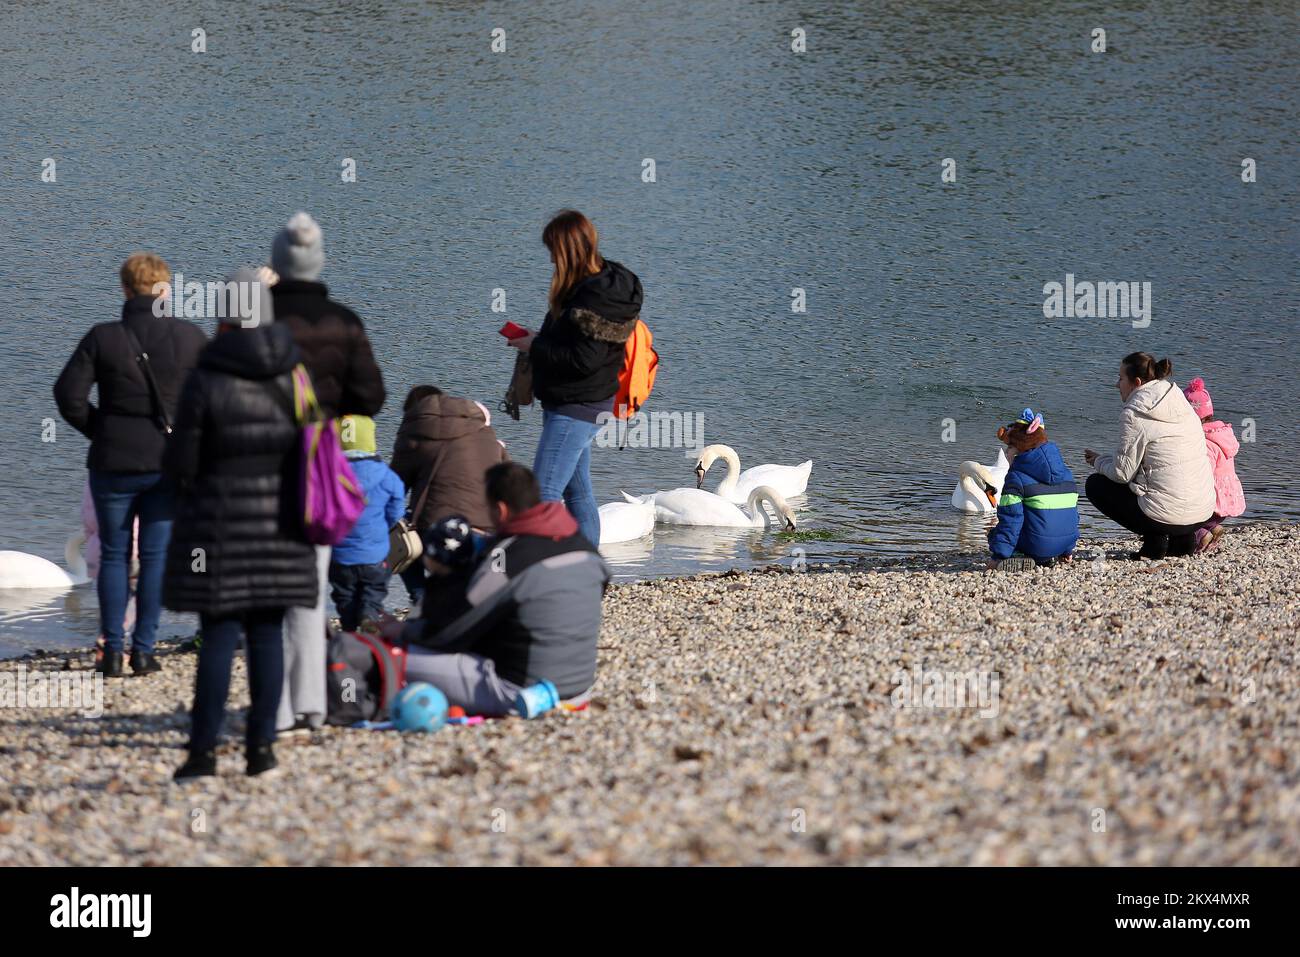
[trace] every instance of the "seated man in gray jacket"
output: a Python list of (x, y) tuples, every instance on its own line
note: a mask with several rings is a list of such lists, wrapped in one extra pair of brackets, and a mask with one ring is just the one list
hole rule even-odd
[[(431, 577), (420, 617), (406, 621), (400, 633), (408, 647), (407, 680), (429, 682), (444, 692), (450, 704), (462, 706), (469, 714), (503, 715), (509, 712), (520, 689), (547, 678), (554, 683), (562, 700), (587, 695), (594, 683), (602, 597), (611, 574), (593, 545), (580, 534), (575, 520), (561, 502), (540, 502), (540, 489), (532, 471), (516, 463), (501, 463), (486, 470), (486, 495), (497, 525), (497, 534), (483, 545), (476, 559), (444, 576)], [(453, 534), (457, 524), (453, 518), (430, 529), (429, 553), (450, 562), (449, 554), (472, 551), (468, 523), (464, 523), (464, 537)]]

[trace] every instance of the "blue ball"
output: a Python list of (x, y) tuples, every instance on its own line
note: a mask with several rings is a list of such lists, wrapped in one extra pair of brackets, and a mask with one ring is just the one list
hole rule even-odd
[(424, 682), (415, 682), (402, 689), (394, 699), (390, 709), (390, 717), (396, 729), (403, 731), (434, 732), (441, 728), (446, 722), (449, 704), (444, 693), (432, 685)]

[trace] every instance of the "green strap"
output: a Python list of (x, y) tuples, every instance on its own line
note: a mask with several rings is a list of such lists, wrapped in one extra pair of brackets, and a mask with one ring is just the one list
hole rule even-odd
[(1027, 507), (1039, 509), (1063, 509), (1076, 507), (1078, 502), (1078, 493), (1050, 493), (1039, 495), (1030, 496), (1023, 501)]

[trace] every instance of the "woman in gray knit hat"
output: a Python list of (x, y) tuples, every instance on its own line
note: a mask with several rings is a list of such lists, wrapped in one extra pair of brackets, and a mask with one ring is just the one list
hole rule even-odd
[[(272, 245), (271, 266), (280, 277), (271, 290), (277, 322), (288, 328), (300, 349), (324, 415), (331, 418), (350, 414), (375, 416), (385, 400), (384, 382), (361, 320), (353, 311), (329, 298), (327, 287), (319, 279), (325, 261), (321, 226), (307, 213), (299, 212), (277, 234)], [(277, 724), (279, 731), (319, 727), (326, 718), (326, 592), (331, 550), (328, 546), (317, 546), (315, 555), (321, 585), (314, 608), (292, 608), (285, 618), (285, 673)]]

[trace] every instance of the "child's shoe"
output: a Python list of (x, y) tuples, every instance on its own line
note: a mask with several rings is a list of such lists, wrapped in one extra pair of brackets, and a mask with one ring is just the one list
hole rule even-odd
[(1225, 531), (1224, 526), (1217, 526), (1211, 531), (1206, 533), (1203, 541), (1201, 535), (1203, 530), (1198, 530), (1197, 537), (1197, 552), (1202, 553), (1211, 551), (1217, 547)]
[(1020, 572), (1032, 570), (1038, 567), (1034, 559), (1028, 556), (1020, 555), (1015, 555), (1003, 560), (996, 566), (996, 570), (1010, 572)]

